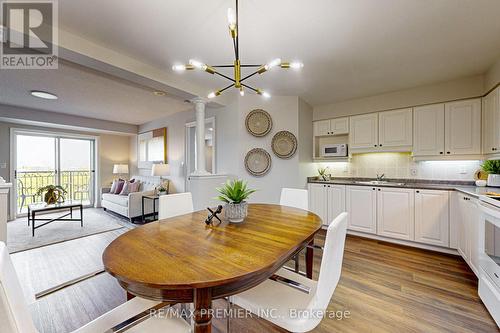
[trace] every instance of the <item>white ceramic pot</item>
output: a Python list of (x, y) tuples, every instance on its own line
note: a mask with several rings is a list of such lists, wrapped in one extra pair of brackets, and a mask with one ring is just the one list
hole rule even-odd
[(226, 218), (232, 223), (239, 223), (243, 222), (246, 217), (248, 213), (248, 203), (244, 201), (238, 204), (231, 203), (227, 203), (224, 208), (224, 213)]
[(488, 177), (487, 185), (489, 186), (496, 187), (500, 187), (500, 174), (489, 174)]

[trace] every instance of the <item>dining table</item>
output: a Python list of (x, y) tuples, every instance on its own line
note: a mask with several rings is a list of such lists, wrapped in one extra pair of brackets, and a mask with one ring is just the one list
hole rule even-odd
[(193, 303), (193, 329), (195, 333), (211, 333), (212, 323), (212, 301), (240, 293), (258, 285), (270, 277), (303, 249), (307, 248), (306, 260), (307, 274), (312, 278), (313, 249), (307, 245), (312, 243), (316, 234), (322, 227), (322, 220), (314, 213), (296, 208), (271, 204), (248, 204), (248, 217), (242, 223), (230, 223), (224, 219), (220, 222), (214, 219), (212, 224), (205, 223), (209, 211), (202, 210), (187, 214), (160, 220), (133, 229), (121, 235), (108, 245), (103, 254), (104, 269), (131, 295), (173, 304), (180, 303)]

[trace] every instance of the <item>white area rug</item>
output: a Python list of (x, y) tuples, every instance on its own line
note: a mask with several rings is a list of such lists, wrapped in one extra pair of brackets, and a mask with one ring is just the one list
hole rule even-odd
[[(130, 223), (126, 220), (114, 215), (106, 213), (101, 209), (89, 208), (84, 210), (84, 225), (82, 228), (79, 221), (56, 221), (35, 230), (35, 236), (32, 238), (31, 227), (27, 225), (27, 217), (20, 218), (7, 223), (7, 246), (10, 253), (22, 251), (87, 236), (126, 227), (130, 228)], [(44, 218), (53, 217), (64, 214), (60, 212), (51, 214), (43, 215)], [(73, 214), (78, 216), (79, 212)]]

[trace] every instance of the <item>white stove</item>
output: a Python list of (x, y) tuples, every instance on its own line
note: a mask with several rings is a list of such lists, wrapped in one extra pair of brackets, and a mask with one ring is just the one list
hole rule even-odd
[(479, 256), (479, 295), (485, 305), (496, 322), (500, 327), (500, 197), (488, 196), (481, 196), (480, 201), (481, 217), (480, 221)]

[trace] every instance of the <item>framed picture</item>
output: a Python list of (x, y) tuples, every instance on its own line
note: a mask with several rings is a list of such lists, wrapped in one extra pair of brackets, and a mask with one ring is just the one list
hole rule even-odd
[(138, 135), (138, 168), (143, 169), (151, 169), (153, 163), (168, 163), (167, 154), (167, 128), (160, 128), (148, 132), (142, 133)]

